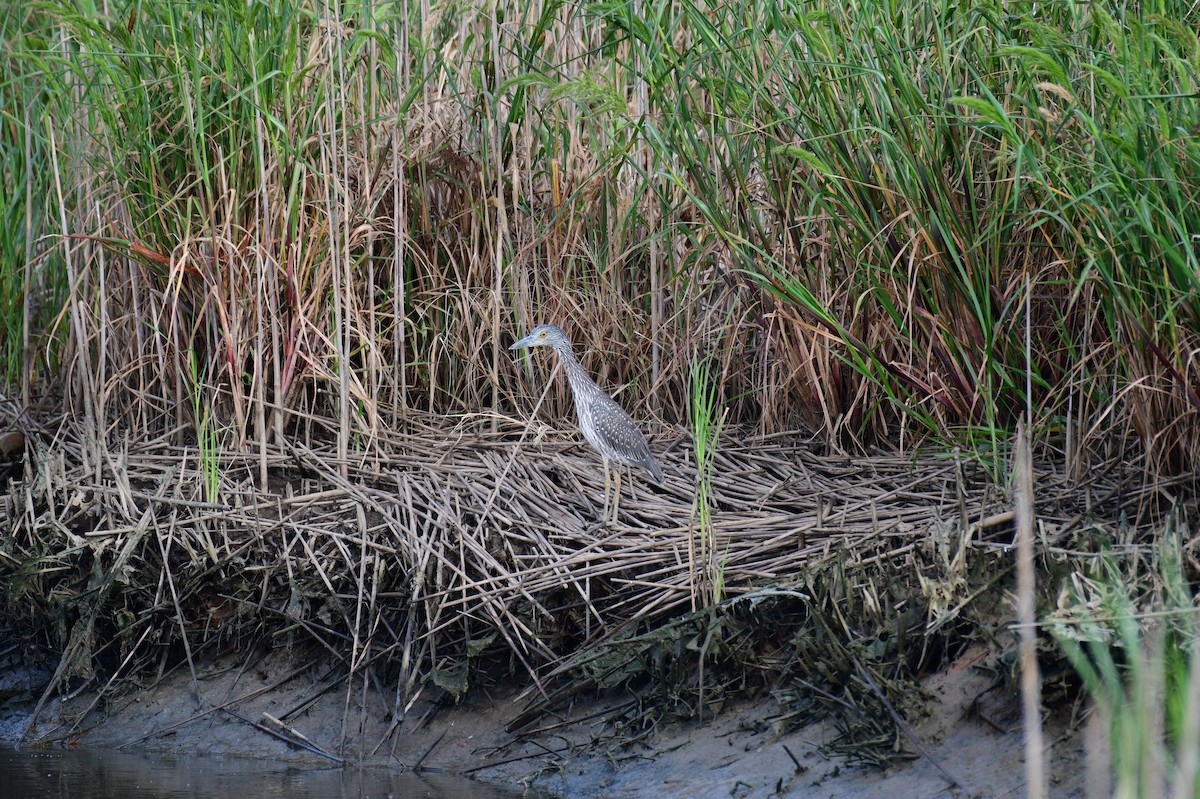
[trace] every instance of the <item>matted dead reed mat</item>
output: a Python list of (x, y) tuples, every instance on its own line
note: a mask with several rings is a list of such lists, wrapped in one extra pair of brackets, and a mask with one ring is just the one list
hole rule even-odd
[[(86, 452), (71, 431), (31, 445), (26, 473), (13, 479), (4, 502), (0, 571), (7, 583), (6, 610), (18, 633), (64, 651), (52, 688), (80, 676), (106, 687), (240, 644), (316, 640), (352, 674), (366, 669), (394, 688), (399, 711), (431, 684), (458, 696), (488, 662), (532, 676), (534, 710), (513, 721), (518, 728), (579, 687), (612, 685), (630, 677), (632, 643), (660, 633), (704, 667), (704, 609), (716, 603), (743, 622), (740, 635), (763, 635), (798, 612), (811, 623), (814, 606), (825, 607), (850, 639), (857, 624), (931, 629), (956, 616), (975, 590), (979, 562), (1008, 563), (1012, 532), (1009, 499), (973, 461), (942, 452), (913, 457), (816, 456), (796, 435), (750, 440), (722, 439), (716, 453), (711, 530), (703, 530), (694, 511), (696, 478), (691, 443), (684, 433), (654, 439), (667, 478), (661, 488), (627, 475), (618, 525), (602, 527), (603, 471), (597, 455), (577, 441), (501, 418), (477, 417), (368, 442), (371, 455), (339, 464), (329, 450), (296, 444), (281, 452), (203, 454), (195, 447), (162, 440)], [(1045, 547), (1088, 518), (1149, 517), (1174, 501), (1171, 483), (1142, 489), (1136, 469), (1112, 466), (1071, 482), (1051, 466), (1036, 474), (1038, 520)], [(784, 635), (774, 649), (805, 657), (804, 647)], [(921, 612), (899, 623), (906, 601), (923, 596)], [(566, 689), (553, 678), (573, 674)]]

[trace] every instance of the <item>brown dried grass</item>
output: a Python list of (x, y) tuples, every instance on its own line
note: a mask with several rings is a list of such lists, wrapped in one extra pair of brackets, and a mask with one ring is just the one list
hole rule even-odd
[[(577, 692), (650, 679), (668, 684), (678, 706), (700, 713), (730, 689), (731, 673), (758, 674), (760, 687), (800, 663), (838, 663), (826, 671), (898, 705), (911, 687), (867, 663), (871, 677), (859, 677), (866, 656), (853, 644), (869, 630), (892, 631), (893, 642), (871, 656), (906, 661), (913, 656), (900, 641), (964, 636), (960, 624), (982, 592), (979, 586), (1008, 571), (1013, 529), (1009, 501), (970, 460), (932, 456), (818, 457), (795, 435), (722, 441), (716, 455), (714, 535), (727, 601), (706, 609), (693, 515), (694, 466), (686, 437), (666, 431), (653, 438), (667, 478), (659, 489), (634, 478), (618, 527), (596, 528), (603, 501), (600, 464), (591, 450), (544, 427), (497, 416), (470, 416), (451, 426), (441, 419), (413, 419), (408, 434), (380, 433), (369, 457), (338, 462), (334, 446), (297, 444), (267, 454), (269, 490), (258, 488), (259, 455), (220, 454), (219, 503), (206, 502), (199, 450), (163, 438), (90, 453), (78, 426), (63, 422), (54, 438), (40, 437), (26, 474), (13, 482), (3, 506), (5, 537), (0, 553), (7, 584), (5, 611), (19, 635), (64, 653), (46, 696), (80, 679), (102, 681), (107, 695), (149, 670), (260, 641), (283, 647), (316, 641), (347, 677), (366, 671), (394, 687), (398, 715), (430, 688), (455, 695), (512, 667), (533, 682), (536, 700), (517, 728)], [(1134, 492), (1135, 470), (1096, 473), (1082, 496), (1060, 470), (1043, 467), (1036, 475), (1042, 541), (1050, 545), (1085, 518), (1170, 504), (1170, 484)], [(621, 669), (599, 668), (617, 653)], [(712, 644), (689, 649), (696, 635)]]

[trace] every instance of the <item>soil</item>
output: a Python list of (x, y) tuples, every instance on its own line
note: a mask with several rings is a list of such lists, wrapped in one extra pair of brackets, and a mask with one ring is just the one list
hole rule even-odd
[[(156, 686), (104, 702), (89, 693), (45, 704), (28, 737), (57, 739), (73, 746), (187, 754), (258, 757), (298, 765), (329, 766), (332, 760), (405, 769), (466, 774), (486, 781), (529, 786), (564, 796), (672, 799), (676, 797), (1005, 797), (1025, 794), (1019, 701), (997, 683), (994, 658), (978, 645), (926, 681), (928, 715), (912, 726), (918, 742), (905, 745), (914, 759), (884, 768), (854, 765), (823, 752), (837, 731), (829, 721), (780, 734), (772, 720), (780, 711), (771, 697), (728, 705), (712, 718), (672, 721), (643, 732), (617, 729), (603, 718), (630, 697), (619, 693), (576, 703), (570, 710), (571, 724), (544, 716), (538, 733), (516, 736), (504, 727), (527, 706), (531, 691), (512, 684), (468, 693), (458, 705), (418, 700), (395, 725), (389, 718), (394, 698), (360, 682), (347, 692), (345, 680), (324, 683), (325, 665), (279, 650), (248, 663), (245, 654), (232, 654), (197, 667), (195, 681), (186, 667), (165, 676)], [(1068, 728), (1065, 712), (1048, 717), (1045, 732), (1052, 796), (1082, 796), (1085, 771), (1080, 732)], [(0, 716), (0, 740), (17, 738), (29, 720), (32, 704)], [(6, 691), (33, 688), (49, 674), (11, 669), (6, 675)], [(307, 748), (294, 744), (301, 736), (311, 744)], [(286, 730), (271, 720), (285, 718)]]

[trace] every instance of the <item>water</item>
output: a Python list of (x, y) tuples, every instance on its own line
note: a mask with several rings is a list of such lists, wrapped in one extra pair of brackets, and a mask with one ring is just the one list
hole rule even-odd
[(93, 750), (16, 750), (0, 748), (0, 799), (504, 799), (533, 795), (442, 774), (409, 774), (380, 769), (293, 769), (267, 761), (228, 758), (176, 757)]

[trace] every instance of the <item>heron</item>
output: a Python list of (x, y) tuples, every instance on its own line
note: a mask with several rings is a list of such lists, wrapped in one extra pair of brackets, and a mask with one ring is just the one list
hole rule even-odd
[(538, 347), (551, 347), (557, 352), (571, 387), (579, 425), (585, 438), (602, 456), (605, 473), (605, 486), (604, 523), (608, 524), (610, 491), (613, 487), (612, 466), (617, 465), (612, 504), (611, 522), (616, 525), (619, 506), (622, 466), (637, 466), (645, 469), (656, 484), (662, 485), (663, 477), (660, 467), (650, 450), (644, 435), (630, 416), (588, 376), (574, 355), (572, 345), (562, 330), (555, 325), (543, 324), (533, 329), (528, 335), (511, 345), (510, 351)]

